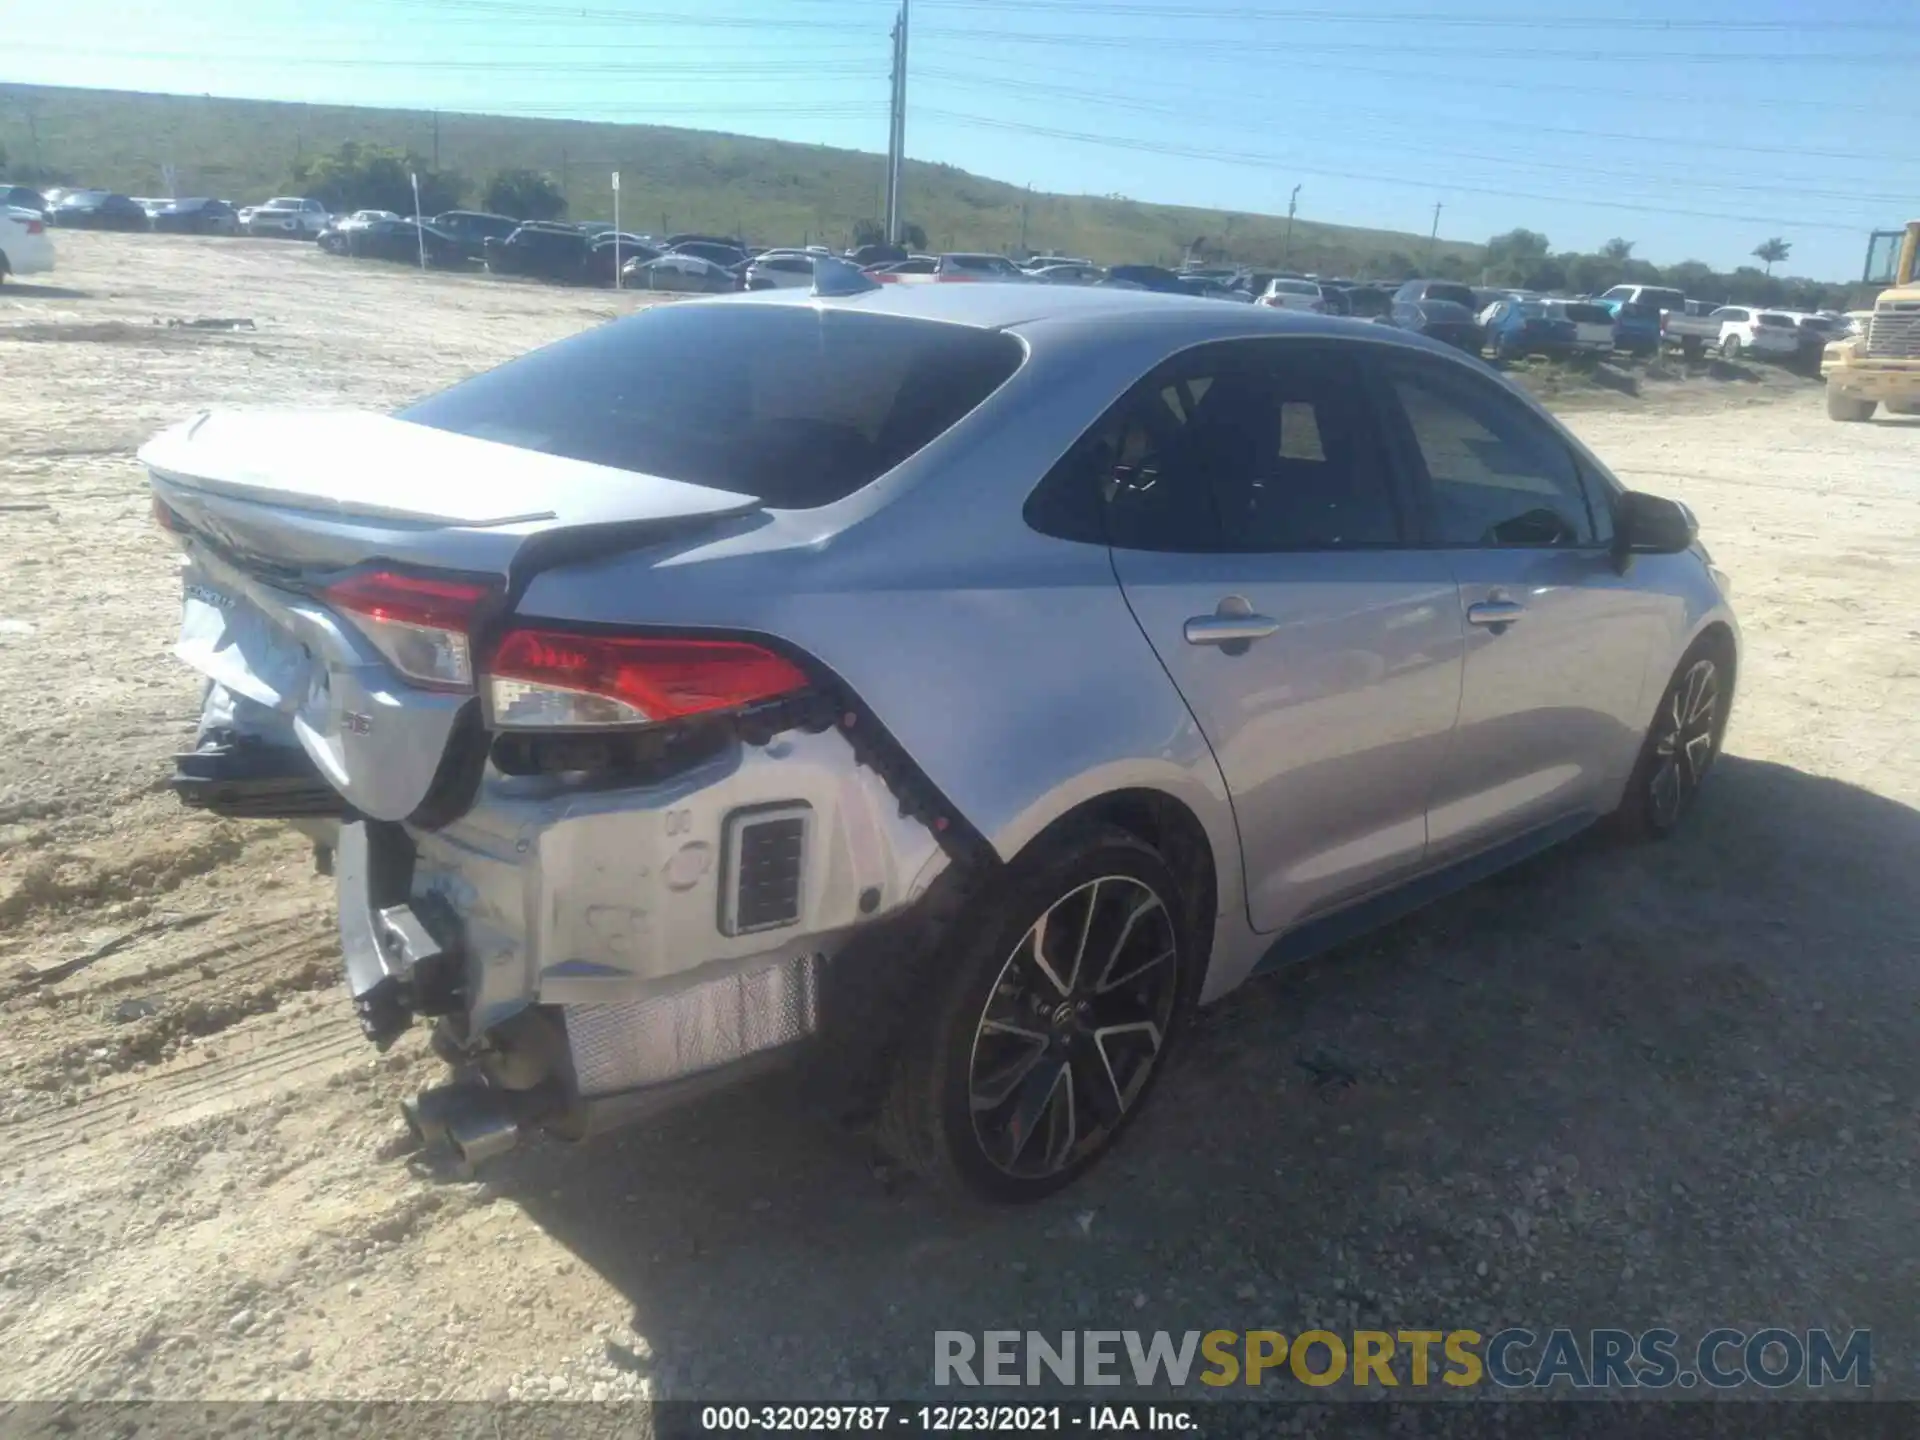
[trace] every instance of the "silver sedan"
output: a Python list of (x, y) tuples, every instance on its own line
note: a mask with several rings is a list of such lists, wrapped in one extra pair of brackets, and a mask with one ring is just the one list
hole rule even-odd
[(334, 860), (346, 967), (360, 1023), (377, 1044), (430, 1017), (440, 1052), (480, 1077), (427, 1092), (408, 1111), (422, 1134), (480, 1160), (538, 1124), (578, 1137), (700, 1087), (791, 1061), (848, 1089), (902, 1160), (935, 1180), (1002, 1201), (1043, 1196), (1098, 1162), (1145, 1106), (1195, 1006), (1601, 822), (1650, 838), (1680, 827), (1721, 746), (1740, 656), (1724, 586), (1682, 505), (1625, 489), (1596, 455), (1480, 361), (1403, 331), (1289, 311), (1114, 289), (983, 284), (884, 287), (826, 260), (815, 286), (658, 307), (541, 349), (390, 416), (338, 411), (203, 414), (145, 447), (158, 518), (187, 555), (181, 657), (209, 683), (200, 743), (174, 776), (188, 804), (305, 825)]

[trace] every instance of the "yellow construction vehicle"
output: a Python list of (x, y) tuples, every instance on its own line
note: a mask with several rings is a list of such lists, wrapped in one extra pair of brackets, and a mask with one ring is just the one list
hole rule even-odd
[(1862, 283), (1889, 286), (1878, 295), (1864, 330), (1824, 347), (1821, 370), (1825, 382), (1829, 417), (1841, 421), (1866, 421), (1879, 403), (1895, 414), (1920, 414), (1920, 283), (1915, 278), (1920, 249), (1920, 221), (1910, 221), (1903, 230), (1875, 232), (1871, 237)]

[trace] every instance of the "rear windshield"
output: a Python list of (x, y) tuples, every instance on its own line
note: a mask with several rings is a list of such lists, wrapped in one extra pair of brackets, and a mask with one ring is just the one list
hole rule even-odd
[(1613, 318), (1612, 314), (1602, 306), (1590, 304), (1570, 304), (1562, 307), (1562, 311), (1567, 319), (1580, 323), (1610, 323)]
[(1658, 288), (1647, 288), (1642, 290), (1640, 297), (1641, 303), (1663, 310), (1684, 310), (1685, 298), (1681, 291)]
[(1758, 323), (1766, 326), (1794, 328), (1795, 324), (1794, 320), (1787, 315), (1772, 313), (1762, 313), (1757, 318)]
[(1423, 298), (1429, 301), (1454, 303), (1470, 309), (1476, 309), (1471, 290), (1463, 285), (1440, 283), (1431, 283), (1426, 286)]
[(1009, 261), (997, 256), (953, 254), (945, 257), (948, 264), (956, 269), (996, 273), (1018, 273), (1017, 268)]
[(1276, 280), (1271, 283), (1271, 293), (1280, 294), (1291, 294), (1318, 297), (1321, 293), (1319, 285), (1309, 282), (1301, 282)]
[(1006, 333), (912, 318), (797, 306), (722, 303), (657, 307), (535, 351), (398, 412), (401, 419), (522, 448), (751, 495), (773, 508), (812, 508), (844, 498), (918, 451), (974, 409), (1020, 367), (1024, 347)]

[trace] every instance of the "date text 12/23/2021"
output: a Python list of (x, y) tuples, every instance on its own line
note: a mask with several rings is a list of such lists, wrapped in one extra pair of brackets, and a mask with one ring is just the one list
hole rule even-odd
[(1137, 1403), (1027, 1405), (962, 1404), (922, 1405), (711, 1405), (700, 1407), (699, 1431), (714, 1434), (754, 1435), (827, 1432), (920, 1435), (997, 1433), (1056, 1434), (1145, 1432), (1194, 1434), (1200, 1430), (1193, 1406)]

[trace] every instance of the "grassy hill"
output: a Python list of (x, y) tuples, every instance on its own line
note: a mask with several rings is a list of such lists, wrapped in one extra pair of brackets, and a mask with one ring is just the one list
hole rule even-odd
[[(132, 194), (164, 194), (163, 165), (175, 166), (177, 194), (211, 194), (249, 203), (284, 188), (294, 159), (354, 141), (409, 150), (437, 169), (458, 170), (478, 185), (495, 170), (522, 167), (545, 171), (566, 189), (575, 218), (608, 218), (608, 171), (622, 172), (622, 221), (631, 228), (656, 231), (711, 230), (740, 233), (757, 242), (846, 244), (855, 221), (881, 214), (884, 161), (881, 155), (727, 134), (662, 127), (288, 103), (41, 86), (0, 85), (0, 145), (14, 162)], [(1025, 237), (1031, 249), (1085, 255), (1102, 262), (1177, 261), (1188, 242), (1204, 234), (1241, 262), (1279, 264), (1286, 219), (1097, 197), (1035, 193), (948, 166), (908, 162), (904, 179), (907, 218), (922, 226), (935, 249), (1011, 250)], [(1290, 264), (1323, 273), (1395, 273), (1426, 256), (1426, 236), (1297, 221)], [(1442, 241), (1437, 252), (1477, 264), (1480, 246)]]

